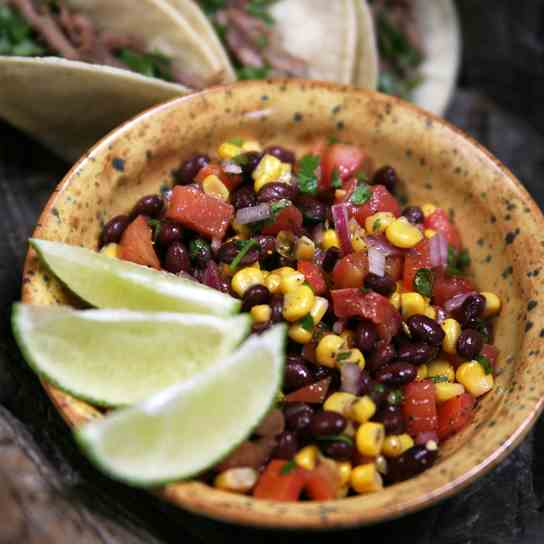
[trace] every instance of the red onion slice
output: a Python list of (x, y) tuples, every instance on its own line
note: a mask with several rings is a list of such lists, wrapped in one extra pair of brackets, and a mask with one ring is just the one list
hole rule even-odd
[(369, 271), (370, 272), (378, 276), (383, 277), (385, 274), (386, 256), (380, 251), (373, 247), (369, 247), (368, 251)]
[(448, 260), (448, 242), (445, 236), (441, 233), (437, 233), (429, 239), (429, 251), (431, 263), (432, 267), (446, 267)]
[(366, 241), (369, 248), (373, 248), (380, 252), (386, 256), (400, 256), (405, 255), (403, 251), (391, 245), (384, 236), (376, 235), (367, 236)]
[(449, 313), (451, 313), (460, 308), (464, 302), (468, 297), (472, 295), (477, 294), (475, 291), (471, 291), (467, 293), (460, 293), (454, 296), (444, 303), (444, 310)]
[(203, 274), (202, 283), (214, 289), (221, 290), (222, 283), (218, 268), (216, 263), (212, 260), (208, 261), (208, 262)]
[(224, 172), (230, 174), (241, 174), (242, 170), (241, 166), (232, 161), (222, 161), (221, 165)]
[(334, 322), (332, 329), (335, 334), (340, 334), (345, 330), (347, 323), (347, 319), (339, 319)]
[(352, 253), (352, 247), (350, 235), (348, 228), (348, 209), (346, 203), (333, 205), (331, 209), (336, 232), (338, 236), (343, 254), (346, 255)]
[(267, 219), (271, 216), (271, 209), (269, 203), (265, 203), (255, 206), (243, 208), (238, 210), (235, 217), (235, 221), (240, 224), (248, 224), (253, 223)]
[(340, 389), (341, 391), (357, 395), (359, 391), (359, 387), (362, 369), (358, 365), (354, 363), (346, 363), (341, 365), (341, 385)]
[(214, 254), (218, 252), (221, 247), (222, 243), (222, 239), (220, 238), (214, 237), (213, 239), (212, 237), (211, 248), (214, 253)]

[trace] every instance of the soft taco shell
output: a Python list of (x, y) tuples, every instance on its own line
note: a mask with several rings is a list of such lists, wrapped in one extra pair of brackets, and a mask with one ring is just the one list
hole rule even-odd
[(356, 87), (364, 87), (373, 89), (377, 89), (379, 74), (379, 57), (373, 17), (369, 6), (366, 0), (356, 0), (355, 5), (357, 25), (357, 44), (353, 83)]

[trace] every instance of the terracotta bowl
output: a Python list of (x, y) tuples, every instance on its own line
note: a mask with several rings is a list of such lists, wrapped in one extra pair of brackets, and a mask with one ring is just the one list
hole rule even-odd
[[(500, 350), (496, 388), (480, 402), (471, 425), (442, 446), (438, 463), (421, 476), (373, 494), (323, 503), (273, 503), (218, 491), (198, 482), (177, 483), (156, 491), (166, 500), (188, 510), (214, 518), (254, 526), (285, 528), (334, 528), (378, 522), (426, 507), (461, 490), (488, 471), (518, 445), (542, 410), (544, 393), (544, 366), (540, 364), (544, 349), (544, 222), (541, 212), (514, 176), (485, 150), (454, 127), (413, 106), (390, 97), (326, 83), (293, 81), (285, 82), (251, 82), (216, 88), (153, 108), (109, 134), (75, 165), (51, 196), (33, 236), (95, 248), (103, 223), (116, 214), (127, 212), (138, 198), (172, 184), (172, 171), (196, 150), (214, 153), (220, 142), (238, 136), (256, 138), (265, 144), (278, 143), (303, 153), (317, 137), (334, 137), (363, 146), (379, 165), (392, 164), (404, 179), (402, 190), (412, 202), (434, 201), (452, 212), (472, 255), (474, 278), (481, 289), (499, 293), (504, 305), (496, 324), (495, 342)], [(72, 303), (68, 293), (45, 270), (30, 251), (24, 274), (23, 301), (36, 304)], [(53, 402), (71, 426), (99, 416), (95, 409), (44, 384)]]

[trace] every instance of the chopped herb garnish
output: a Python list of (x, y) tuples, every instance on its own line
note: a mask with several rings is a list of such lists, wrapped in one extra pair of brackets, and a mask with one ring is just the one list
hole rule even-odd
[(244, 66), (236, 69), (237, 77), (240, 80), (261, 80), (266, 79), (270, 76), (271, 72), (271, 68), (267, 66), (259, 67)]
[(339, 140), (337, 136), (335, 135), (331, 135), (328, 139), (328, 143), (329, 145), (333, 145), (339, 143)]
[(332, 179), (331, 184), (332, 188), (337, 189), (341, 189), (342, 187), (342, 182), (338, 173), (337, 169), (334, 169), (332, 175)]
[(149, 219), (148, 221), (148, 225), (153, 228), (154, 233), (153, 234), (153, 240), (156, 240), (160, 232), (161, 227), (161, 223), (160, 220), (154, 219)]
[(275, 218), (278, 213), (282, 210), (291, 205), (291, 202), (287, 199), (283, 199), (278, 201), (274, 202), (270, 205), (271, 212), (274, 218)]
[(273, 25), (275, 21), (268, 11), (268, 9), (272, 3), (278, 0), (249, 0), (246, 6), (246, 10), (248, 14), (260, 19), (264, 22), (269, 26)]
[(353, 440), (351, 437), (344, 434), (340, 434), (342, 435), (332, 435), (319, 437), (318, 440), (324, 442), (343, 442), (349, 445), (353, 445)]
[(233, 138), (227, 142), (231, 144), (240, 147), (244, 144), (244, 140), (242, 138), (236, 137), (237, 138)]
[(261, 35), (256, 38), (256, 44), (259, 49), (265, 49), (268, 45), (269, 41), (267, 36), (265, 35)]
[(289, 460), (291, 461), (286, 462), (281, 469), (280, 472), (281, 475), (286, 475), (290, 473), (292, 471), (297, 468), (297, 463), (293, 460)]
[(336, 361), (339, 362), (345, 361), (346, 360), (350, 358), (352, 354), (352, 351), (350, 350), (346, 351), (345, 351), (337, 353), (336, 357)]
[(490, 332), (489, 328), (487, 324), (484, 320), (477, 318), (473, 318), (470, 323), (470, 327), (478, 331), (483, 337), (485, 343), (489, 343), (490, 339)]
[(485, 374), (492, 374), (493, 370), (492, 364), (488, 358), (482, 355), (478, 355), (475, 359), (483, 368), (485, 372)]
[(300, 326), (307, 331), (310, 332), (313, 330), (314, 325), (314, 321), (313, 317), (309, 314), (308, 314), (302, 318), (299, 322)]
[(231, 161), (239, 166), (245, 166), (248, 164), (249, 160), (248, 156), (246, 153), (242, 153), (232, 158)]
[(417, 270), (413, 280), (413, 285), (415, 290), (422, 295), (428, 297), (432, 297), (433, 283), (433, 274), (431, 270), (426, 268), (422, 268)]
[(240, 251), (232, 261), (229, 266), (230, 272), (234, 272), (240, 263), (243, 258), (249, 251), (253, 247), (258, 245), (258, 242), (253, 238), (243, 242)]
[(448, 377), (444, 375), (440, 375), (436, 376), (433, 376), (430, 378), (433, 383), (441, 383), (448, 382)]
[(361, 287), (360, 289), (359, 287), (360, 292), (364, 294), (370, 293), (371, 289), (365, 287)]
[(359, 181), (354, 191), (351, 196), (351, 202), (356, 205), (361, 205), (367, 202), (371, 198), (372, 192), (369, 186), (363, 181)]
[(456, 276), (464, 274), (466, 270), (470, 265), (471, 259), (467, 249), (464, 249), (459, 252), (451, 246), (448, 247), (448, 251), (447, 274)]
[(316, 171), (320, 164), (320, 157), (317, 155), (308, 154), (301, 158), (299, 165), (298, 177), (299, 179), (299, 188), (301, 192), (306, 193), (315, 194), (317, 191), (318, 180)]
[(366, 173), (362, 171), (360, 171), (356, 174), (356, 178), (358, 182), (368, 182), (368, 177)]
[(190, 254), (191, 259), (198, 261), (201, 259), (206, 259), (207, 256), (210, 255), (211, 251), (209, 244), (204, 240), (200, 238), (195, 239), (191, 240), (189, 248)]
[(380, 229), (382, 223), (380, 218), (379, 218), (375, 220), (372, 225), (373, 232), (377, 232), (381, 230)]
[(117, 53), (117, 58), (127, 65), (130, 70), (145, 76), (159, 78), (166, 81), (173, 81), (171, 66), (171, 59), (163, 54), (155, 52), (153, 53), (143, 53), (127, 48), (122, 48)]
[(199, 0), (199, 4), (204, 11), (208, 15), (213, 15), (218, 11), (222, 9), (226, 8), (226, 0)]
[(373, 389), (375, 393), (381, 394), (385, 392), (385, 386), (382, 384), (376, 384)]
[(402, 391), (398, 389), (397, 389), (390, 392), (387, 397), (387, 402), (392, 405), (400, 405), (402, 402), (404, 398)]
[(47, 50), (36, 41), (36, 35), (33, 29), (21, 15), (14, 9), (8, 6), (2, 5), (0, 8), (0, 55), (31, 56), (41, 56), (46, 54)]

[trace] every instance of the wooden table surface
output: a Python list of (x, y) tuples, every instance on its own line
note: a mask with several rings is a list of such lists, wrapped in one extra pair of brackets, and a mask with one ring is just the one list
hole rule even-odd
[[(9, 317), (11, 303), (19, 298), (21, 270), (27, 239), (48, 196), (67, 169), (66, 165), (13, 128), (0, 123), (0, 270), (0, 544), (53, 543), (124, 543), (227, 542), (234, 538), (272, 542), (301, 540), (302, 535), (255, 531), (208, 521), (168, 506), (146, 494), (112, 482), (95, 471), (76, 449), (66, 428), (20, 356), (11, 336)], [(544, 207), (544, 111), (541, 100), (544, 95), (544, 2), (537, 0), (526, 1), (496, 0), (490, 13), (490, 2), (459, 0), (465, 47), (460, 85), (447, 118), (476, 137), (513, 170)], [(492, 472), (459, 495), (432, 508), (387, 524), (335, 534), (304, 535), (313, 542), (327, 542), (339, 537), (345, 542), (387, 542), (455, 544), (531, 544), (544, 541), (544, 421), (542, 417), (523, 444)]]

